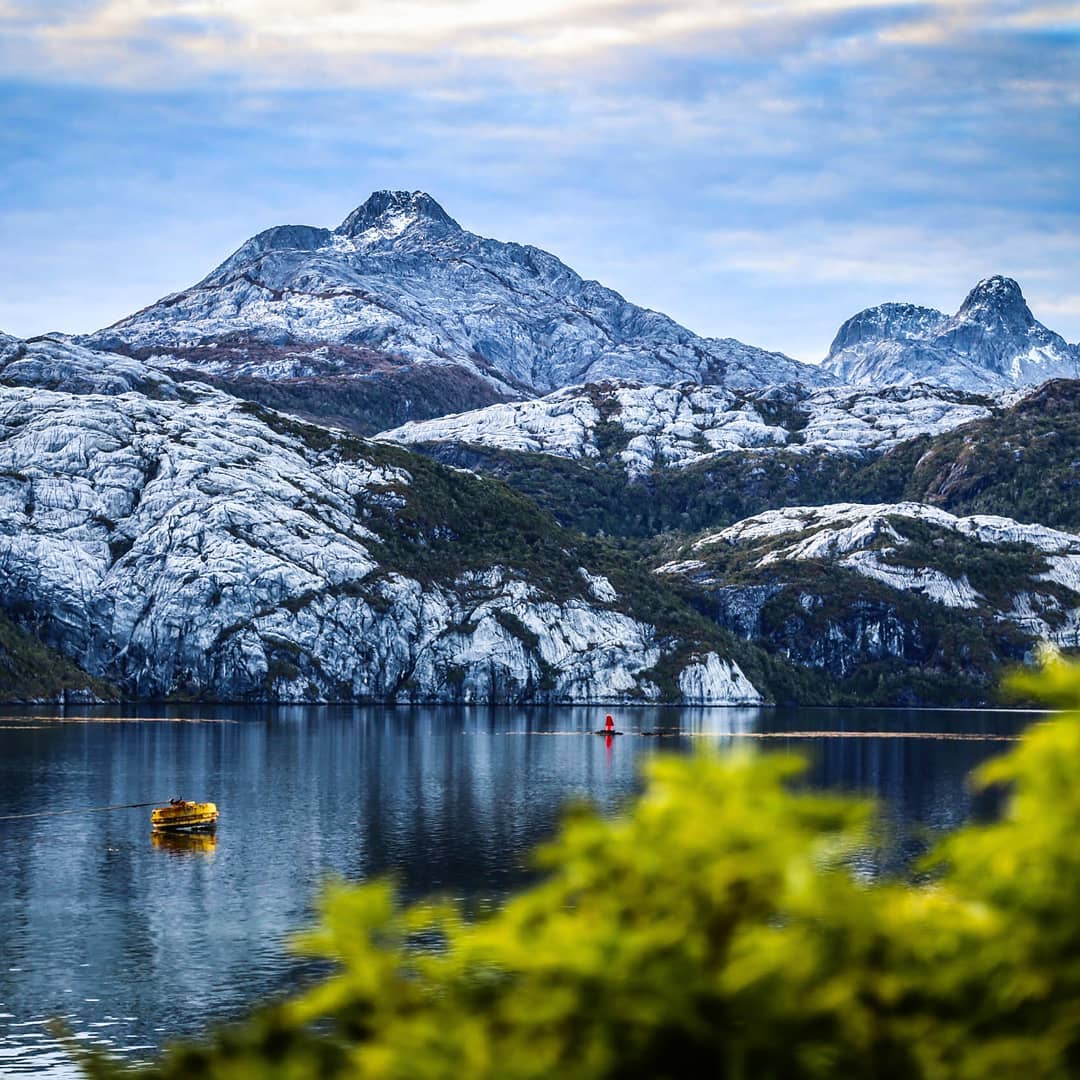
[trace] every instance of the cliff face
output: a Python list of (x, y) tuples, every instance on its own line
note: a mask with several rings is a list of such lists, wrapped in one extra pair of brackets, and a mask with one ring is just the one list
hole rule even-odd
[[(628, 612), (629, 603), (602, 573), (583, 566), (575, 538), (501, 485), (440, 467), (410, 453), (311, 427), (198, 385), (179, 385), (137, 363), (56, 341), (20, 342), (4, 339), (0, 361), (0, 508), (0, 593), (9, 616), (88, 672), (114, 681), (126, 694), (144, 697), (187, 695), (221, 699), (526, 701), (651, 700), (663, 694), (649, 672), (688, 645)], [(730, 658), (707, 654), (686, 663), (684, 699), (721, 702), (759, 700), (760, 694)]]
[(83, 704), (117, 699), (120, 695), (117, 689), (102, 680), (93, 678), (55, 650), (48, 648), (30, 634), (16, 626), (4, 615), (0, 613), (0, 703)]
[(694, 594), (697, 608), (724, 627), (795, 662), (829, 676), (844, 699), (912, 704), (943, 700), (974, 703), (988, 699), (1002, 664), (1030, 660), (1041, 640), (1072, 648), (1080, 644), (1080, 536), (991, 515), (961, 517), (918, 503), (793, 507), (762, 514), (698, 538), (656, 571)]

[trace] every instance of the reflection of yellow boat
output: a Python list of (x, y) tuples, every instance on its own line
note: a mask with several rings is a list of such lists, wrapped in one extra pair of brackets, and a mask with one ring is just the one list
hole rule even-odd
[(177, 854), (195, 853), (200, 854), (209, 854), (216, 851), (218, 840), (215, 833), (206, 831), (198, 832), (186, 831), (154, 830), (151, 835), (151, 840), (155, 849)]
[(151, 815), (151, 825), (154, 830), (188, 831), (213, 829), (218, 821), (219, 813), (215, 804), (173, 799), (168, 806), (155, 808)]

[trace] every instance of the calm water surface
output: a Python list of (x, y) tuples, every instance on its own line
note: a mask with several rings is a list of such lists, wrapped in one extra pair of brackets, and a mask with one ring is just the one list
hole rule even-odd
[[(7, 709), (0, 716), (0, 816), (184, 797), (216, 800), (222, 815), (217, 837), (154, 843), (145, 809), (0, 822), (0, 1075), (72, 1076), (72, 1066), (44, 1029), (49, 1018), (63, 1016), (80, 1039), (101, 1039), (137, 1059), (169, 1038), (239, 1013), (255, 1000), (287, 991), (313, 973), (287, 953), (288, 938), (310, 918), (312, 900), (328, 874), (356, 881), (393, 871), (409, 898), (436, 891), (473, 902), (497, 898), (528, 878), (527, 853), (551, 833), (564, 802), (581, 796), (612, 812), (634, 792), (641, 760), (661, 750), (683, 750), (701, 740), (724, 747), (749, 742), (764, 749), (797, 749), (810, 756), (812, 785), (882, 796), (893, 838), (886, 850), (865, 856), (869, 873), (900, 869), (925, 846), (927, 832), (951, 829), (976, 812), (964, 778), (981, 761), (1008, 748), (1005, 739), (1037, 718), (1033, 714), (959, 711), (695, 709), (622, 710), (617, 718), (626, 735), (610, 744), (584, 733), (601, 724), (604, 709), (503, 709), (303, 707), (200, 708), (54, 714)], [(637, 737), (639, 732), (662, 729), (679, 733), (663, 739)], [(977, 737), (941, 739), (934, 732)]]

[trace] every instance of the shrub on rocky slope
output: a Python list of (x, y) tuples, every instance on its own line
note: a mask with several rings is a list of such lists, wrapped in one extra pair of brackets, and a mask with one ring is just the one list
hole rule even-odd
[(45, 646), (31, 634), (19, 628), (0, 612), (0, 703), (29, 702), (81, 702), (116, 699), (119, 695), (117, 689), (101, 679), (93, 678), (59, 653)]

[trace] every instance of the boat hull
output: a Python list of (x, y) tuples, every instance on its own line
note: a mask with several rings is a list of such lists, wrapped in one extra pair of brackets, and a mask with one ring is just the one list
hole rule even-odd
[(216, 831), (217, 823), (216, 819), (212, 821), (198, 822), (187, 824), (153, 824), (152, 829), (156, 832), (191, 833), (194, 832), (205, 832)]
[(215, 829), (219, 815), (216, 805), (212, 803), (179, 802), (155, 809), (151, 815), (151, 823), (153, 831), (185, 832), (208, 831)]

